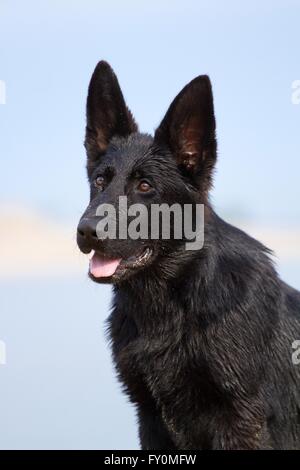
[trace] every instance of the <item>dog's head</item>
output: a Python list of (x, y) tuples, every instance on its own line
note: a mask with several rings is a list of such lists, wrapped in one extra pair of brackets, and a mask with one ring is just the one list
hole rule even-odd
[[(171, 260), (183, 253), (184, 234), (181, 238), (175, 235), (176, 214), (170, 217), (169, 237), (163, 237), (161, 229), (153, 236), (153, 220), (150, 216), (150, 211), (157, 205), (165, 204), (169, 207), (174, 204), (182, 208), (186, 203), (192, 207), (199, 203), (206, 204), (216, 157), (215, 123), (211, 85), (208, 76), (198, 76), (182, 90), (171, 104), (165, 116), (153, 137), (140, 133), (131, 112), (126, 105), (117, 79), (112, 69), (106, 62), (102, 61), (97, 65), (90, 82), (87, 101), (87, 120), (85, 144), (87, 155), (87, 169), (90, 186), (90, 202), (78, 225), (77, 240), (80, 250), (85, 253), (95, 252), (90, 262), (90, 277), (97, 282), (120, 282), (134, 275), (142, 270), (149, 269), (158, 263), (166, 275), (171, 271)], [(143, 236), (129, 235), (130, 223)], [(147, 214), (142, 212), (141, 207), (147, 208)]]

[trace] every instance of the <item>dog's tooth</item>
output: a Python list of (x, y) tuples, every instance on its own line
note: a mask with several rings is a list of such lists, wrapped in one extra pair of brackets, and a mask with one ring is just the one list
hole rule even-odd
[(89, 260), (94, 256), (95, 252), (95, 250), (92, 250), (89, 254)]

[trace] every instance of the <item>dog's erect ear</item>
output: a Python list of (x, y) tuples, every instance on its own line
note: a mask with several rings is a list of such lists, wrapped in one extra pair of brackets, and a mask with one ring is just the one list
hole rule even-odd
[(168, 148), (173, 154), (184, 173), (191, 176), (200, 176), (202, 184), (208, 189), (210, 184), (212, 171), (216, 158), (216, 148), (215, 125), (214, 111), (212, 90), (210, 81), (207, 76), (199, 76), (184, 87), (171, 104), (164, 118), (155, 133), (154, 141), (156, 146)]
[(125, 137), (138, 130), (137, 126), (130, 111), (126, 105), (117, 78), (109, 64), (104, 61), (100, 61), (96, 66), (89, 85), (87, 101), (87, 120), (85, 144), (88, 156), (92, 163), (105, 151), (111, 139), (115, 136)]

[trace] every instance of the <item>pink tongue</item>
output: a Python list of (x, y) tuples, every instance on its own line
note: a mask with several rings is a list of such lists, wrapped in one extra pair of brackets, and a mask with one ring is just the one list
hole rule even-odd
[(121, 261), (121, 259), (106, 259), (101, 257), (97, 254), (95, 253), (91, 259), (89, 268), (92, 275), (97, 278), (104, 277), (108, 277), (113, 275)]

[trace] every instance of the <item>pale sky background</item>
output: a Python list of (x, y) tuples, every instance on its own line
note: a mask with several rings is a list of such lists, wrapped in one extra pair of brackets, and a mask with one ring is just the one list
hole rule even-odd
[(116, 384), (104, 335), (103, 323), (108, 314), (110, 289), (91, 284), (86, 278), (86, 260), (78, 252), (75, 245), (75, 227), (88, 199), (83, 142), (87, 86), (96, 63), (101, 59), (109, 61), (117, 74), (128, 104), (144, 132), (152, 132), (159, 123), (171, 101), (186, 83), (199, 74), (209, 73), (213, 85), (219, 144), (219, 158), (212, 199), (218, 213), (237, 222), (277, 251), (280, 272), (287, 281), (300, 289), (300, 183), (300, 105), (292, 104), (292, 83), (300, 78), (300, 0), (226, 1), (121, 1), (64, 0), (42, 1), (0, 0), (0, 79), (6, 83), (6, 105), (0, 104), (0, 339), (6, 342), (8, 363), (0, 368), (0, 448), (135, 448), (137, 444), (134, 414)]
[(88, 187), (85, 183), (83, 145), (85, 104), (88, 82), (98, 60), (103, 58), (109, 61), (117, 73), (128, 103), (144, 131), (151, 132), (159, 123), (171, 101), (185, 84), (199, 74), (209, 73), (214, 88), (219, 144), (219, 160), (213, 200), (218, 208), (238, 211), (259, 218), (299, 219), (300, 205), (296, 203), (300, 198), (299, 172), (300, 168), (300, 106), (291, 105), (292, 81), (300, 79), (299, 60), (300, 1), (270, 0), (248, 2), (232, 1), (154, 1), (150, 3), (139, 1), (30, 1), (0, 0), (0, 79), (5, 80), (7, 89), (7, 104), (0, 109), (1, 155), (1, 198), (33, 206), (46, 213), (71, 220), (85, 205)]

